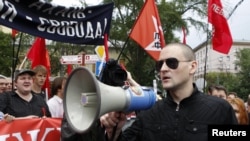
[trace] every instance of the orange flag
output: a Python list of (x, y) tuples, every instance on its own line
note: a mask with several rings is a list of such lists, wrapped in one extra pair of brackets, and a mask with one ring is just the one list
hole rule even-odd
[(156, 8), (155, 0), (146, 0), (145, 4), (140, 12), (139, 16), (136, 21), (129, 36), (132, 39), (140, 45), (154, 60), (158, 60), (161, 49), (161, 48), (165, 46), (164, 34), (163, 33), (157, 7)]
[(213, 26), (213, 34), (212, 39), (213, 49), (219, 52), (226, 54), (228, 54), (233, 43), (232, 38), (228, 24), (226, 19), (223, 13), (223, 8), (221, 3), (220, 0), (209, 0), (208, 5), (208, 20)]
[(45, 39), (43, 38), (37, 37), (34, 43), (30, 49), (27, 54), (27, 58), (32, 62), (31, 67), (33, 68), (38, 65), (44, 65), (47, 69), (47, 75), (45, 83), (43, 87), (46, 91), (47, 88), (48, 98), (50, 98), (50, 84), (49, 80), (50, 74), (50, 60), (48, 52), (46, 48), (45, 41)]

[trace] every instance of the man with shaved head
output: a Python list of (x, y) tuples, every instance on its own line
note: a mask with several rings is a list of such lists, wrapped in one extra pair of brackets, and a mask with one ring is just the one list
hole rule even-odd
[[(160, 76), (162, 87), (166, 90), (167, 94), (166, 98), (157, 102), (151, 109), (140, 112), (137, 116), (134, 123), (123, 132), (122, 128), (126, 120), (125, 113), (117, 112), (110, 112), (100, 117), (100, 120), (107, 133), (107, 138), (122, 141), (174, 141), (172, 140), (181, 141), (191, 141), (195, 140), (200, 141), (208, 141), (208, 125), (213, 124), (238, 124), (238, 123), (231, 105), (226, 101), (220, 98), (202, 93), (195, 84), (193, 78), (198, 67), (198, 63), (195, 59), (195, 54), (190, 46), (180, 43), (171, 43), (162, 48), (159, 59), (156, 63), (156, 69)], [(113, 130), (115, 126), (117, 130)]]

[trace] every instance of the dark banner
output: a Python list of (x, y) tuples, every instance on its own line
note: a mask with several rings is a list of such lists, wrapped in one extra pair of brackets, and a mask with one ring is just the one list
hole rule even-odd
[(48, 3), (38, 0), (0, 0), (0, 24), (17, 30), (23, 32), (36, 36), (56, 41), (71, 43), (80, 44), (103, 45), (104, 41), (104, 34), (109, 32), (111, 22), (114, 3), (93, 6), (87, 7), (65, 7), (53, 4)]

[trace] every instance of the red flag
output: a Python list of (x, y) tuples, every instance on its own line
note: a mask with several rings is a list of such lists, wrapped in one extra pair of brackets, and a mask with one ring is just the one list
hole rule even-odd
[(104, 35), (104, 44), (106, 59), (105, 57), (106, 63), (109, 59), (109, 55), (108, 48), (108, 37), (106, 33)]
[(67, 67), (67, 73), (69, 76), (72, 71), (72, 68), (73, 70), (72, 64), (68, 64)]
[(186, 31), (185, 27), (182, 27), (183, 35), (183, 44), (186, 44)]
[(17, 33), (18, 33), (18, 31), (14, 29), (12, 29), (12, 38), (14, 39), (15, 38)]
[(229, 27), (227, 23), (227, 19), (224, 17), (223, 12), (223, 8), (221, 3), (220, 0), (209, 0), (208, 5), (208, 20), (213, 26), (213, 35), (212, 39), (213, 49), (219, 52), (226, 54), (229, 52), (233, 42)]
[(158, 60), (161, 49), (161, 48), (165, 46), (164, 34), (163, 33), (159, 16), (157, 8), (155, 4), (155, 0), (146, 0), (146, 1), (141, 11), (140, 12), (139, 16), (136, 21), (131, 32), (129, 36), (135, 41), (143, 48), (144, 48), (149, 55), (155, 60)]
[(48, 97), (50, 97), (50, 89), (49, 91), (50, 85), (49, 79), (50, 75), (50, 60), (48, 52), (45, 45), (45, 40), (46, 39), (37, 37), (34, 43), (30, 49), (27, 54), (27, 58), (32, 62), (31, 67), (32, 68), (33, 68), (38, 65), (44, 65), (47, 69), (47, 75), (45, 83), (43, 87), (45, 90), (49, 90), (46, 92), (48, 93)]

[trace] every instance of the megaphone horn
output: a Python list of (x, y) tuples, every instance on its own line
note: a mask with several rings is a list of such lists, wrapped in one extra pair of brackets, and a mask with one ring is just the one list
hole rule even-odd
[(156, 100), (156, 95), (152, 89), (142, 89), (142, 87), (135, 87), (136, 91), (130, 87), (125, 89), (121, 87), (115, 87), (104, 84), (98, 80), (96, 78), (92, 72), (85, 67), (78, 67), (72, 71), (67, 80), (64, 91), (64, 96), (63, 105), (66, 118), (70, 126), (75, 132), (80, 133), (84, 133), (91, 129), (97, 119), (106, 113), (114, 111), (118, 111), (129, 112), (137, 110), (144, 110), (152, 107)]

